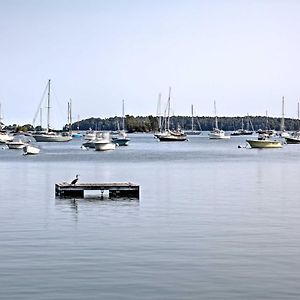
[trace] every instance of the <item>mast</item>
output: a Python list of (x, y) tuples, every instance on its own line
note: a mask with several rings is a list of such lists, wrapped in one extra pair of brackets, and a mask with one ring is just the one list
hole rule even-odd
[(69, 102), (69, 131), (72, 132), (72, 99), (70, 99)]
[(77, 128), (78, 132), (80, 127), (79, 126), (79, 122), (80, 116), (78, 114), (77, 119)]
[(2, 130), (2, 119), (3, 121), (2, 115), (1, 102), (0, 105), (0, 130)]
[(298, 103), (298, 132), (300, 129), (300, 123), (299, 125), (300, 121), (299, 123), (300, 119), (300, 112), (299, 101)]
[(161, 106), (161, 96), (162, 96), (160, 92), (158, 96), (157, 110), (158, 124), (159, 129), (160, 133), (162, 129), (162, 121)]
[(191, 108), (192, 122), (192, 131), (194, 131), (194, 110), (193, 105), (192, 103)]
[(216, 102), (214, 99), (214, 105), (215, 119), (215, 128), (218, 129), (218, 125), (217, 114), (216, 106)]
[(42, 107), (40, 107), (40, 127), (42, 131)]
[(266, 109), (266, 130), (268, 130), (268, 112)]
[(50, 78), (48, 81), (48, 91), (47, 106), (47, 134), (50, 130)]
[(167, 108), (167, 130), (171, 129), (170, 128), (170, 103), (171, 91), (171, 87), (169, 87), (169, 94)]
[(124, 109), (124, 98), (122, 101), (122, 130), (125, 131), (125, 124)]
[(280, 129), (282, 133), (284, 130), (285, 125), (284, 122), (284, 97), (282, 97), (282, 115)]

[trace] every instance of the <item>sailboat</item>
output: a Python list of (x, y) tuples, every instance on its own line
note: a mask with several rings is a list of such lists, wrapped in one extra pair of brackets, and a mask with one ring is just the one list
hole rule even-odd
[(125, 122), (124, 105), (124, 99), (122, 102), (122, 130), (120, 130), (117, 136), (112, 137), (112, 141), (113, 143), (118, 145), (119, 146), (128, 146), (130, 140), (127, 136), (127, 134), (125, 130)]
[[(38, 142), (67, 142), (73, 139), (72, 138), (68, 133), (59, 134), (53, 131), (51, 131), (50, 126), (50, 80), (49, 78), (47, 85), (48, 96), (47, 99), (47, 127), (46, 132), (37, 132), (32, 134), (32, 135), (35, 139)], [(35, 122), (35, 117), (34, 120)]]
[(165, 122), (165, 129), (163, 133), (157, 136), (160, 141), (186, 141), (187, 139), (187, 137), (185, 133), (179, 128), (175, 131), (171, 131), (170, 128), (170, 104), (171, 88), (169, 88), (169, 95), (167, 105), (167, 116)]
[(284, 108), (284, 97), (282, 97), (282, 115), (280, 127), (280, 132), (277, 134), (280, 136), (284, 138), (285, 138), (289, 137), (289, 133), (285, 131), (285, 123)]
[(184, 132), (188, 135), (200, 135), (201, 133), (201, 126), (199, 121), (197, 117), (196, 116), (197, 123), (198, 121), (198, 126), (200, 130), (194, 130), (194, 107), (192, 103), (191, 108), (191, 131), (186, 131)]
[(289, 144), (300, 144), (300, 113), (299, 102), (297, 103), (298, 113), (298, 119), (297, 117), (298, 123), (298, 131), (293, 132), (290, 136), (286, 137), (285, 138), (286, 143)]
[[(254, 132), (252, 123), (250, 119), (249, 115), (247, 115), (247, 129), (244, 129), (244, 122), (242, 117), (242, 119), (241, 126), (242, 124), (241, 129), (236, 130), (231, 133), (231, 136), (237, 136), (248, 135), (252, 135), (253, 133)], [(252, 127), (252, 131), (249, 130), (250, 125), (250, 123)]]
[(226, 136), (224, 131), (218, 128), (218, 119), (216, 109), (216, 102), (214, 101), (215, 118), (215, 128), (209, 134), (209, 139), (230, 139), (230, 136)]

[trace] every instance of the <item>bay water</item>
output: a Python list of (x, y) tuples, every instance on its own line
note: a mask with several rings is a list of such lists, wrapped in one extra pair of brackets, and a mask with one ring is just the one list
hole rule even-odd
[[(129, 146), (106, 152), (87, 151), (80, 149), (82, 140), (74, 140), (68, 143), (40, 143), (41, 151), (38, 156), (23, 156), (19, 150), (0, 148), (0, 299), (106, 299), (110, 300), (129, 299), (300, 299), (300, 198), (299, 194), (300, 164), (300, 145), (286, 145), (281, 149), (265, 149), (257, 150), (237, 147), (245, 144), (245, 137), (234, 137), (229, 140), (209, 140), (207, 135), (191, 136), (187, 142), (161, 143), (150, 134), (132, 134)], [(54, 184), (60, 182), (69, 182), (80, 174), (79, 182), (133, 182), (140, 185), (140, 199), (109, 199), (106, 194), (102, 200), (98, 195), (90, 194), (84, 199), (55, 199)]]

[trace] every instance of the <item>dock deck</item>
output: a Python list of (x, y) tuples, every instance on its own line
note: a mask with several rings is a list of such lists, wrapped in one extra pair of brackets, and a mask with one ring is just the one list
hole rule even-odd
[(109, 191), (109, 198), (127, 197), (134, 198), (139, 198), (139, 185), (129, 182), (125, 182), (103, 183), (83, 183), (72, 185), (68, 183), (65, 182), (61, 183), (55, 183), (55, 192), (56, 196), (63, 198), (73, 197), (84, 198), (84, 191), (91, 190), (95, 191), (99, 191), (101, 197), (105, 191)]

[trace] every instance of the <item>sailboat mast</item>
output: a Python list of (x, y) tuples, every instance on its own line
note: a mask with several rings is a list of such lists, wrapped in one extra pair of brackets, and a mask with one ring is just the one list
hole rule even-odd
[(124, 100), (122, 100), (122, 129), (124, 132), (125, 128), (125, 124), (124, 109)]
[(214, 105), (215, 119), (215, 128), (218, 129), (218, 124), (217, 115), (216, 106), (216, 102), (214, 99)]
[(69, 104), (69, 131), (72, 131), (72, 99), (70, 99)]
[(280, 129), (282, 131), (284, 131), (285, 124), (284, 123), (284, 97), (282, 97), (282, 115)]
[(50, 78), (48, 81), (48, 92), (47, 107), (47, 134), (50, 130)]
[(42, 131), (42, 107), (40, 107), (40, 127)]
[(159, 131), (161, 132), (162, 128), (162, 122), (161, 107), (161, 93), (159, 93), (158, 98), (157, 110), (158, 122)]
[(168, 99), (167, 114), (167, 128), (169, 131), (170, 127), (170, 103), (171, 91), (171, 87), (169, 87), (169, 95)]
[(2, 130), (2, 119), (3, 121), (2, 115), (2, 111), (1, 102), (0, 104), (0, 130)]
[(194, 131), (194, 110), (193, 105), (192, 103), (191, 108), (192, 122), (192, 131)]

